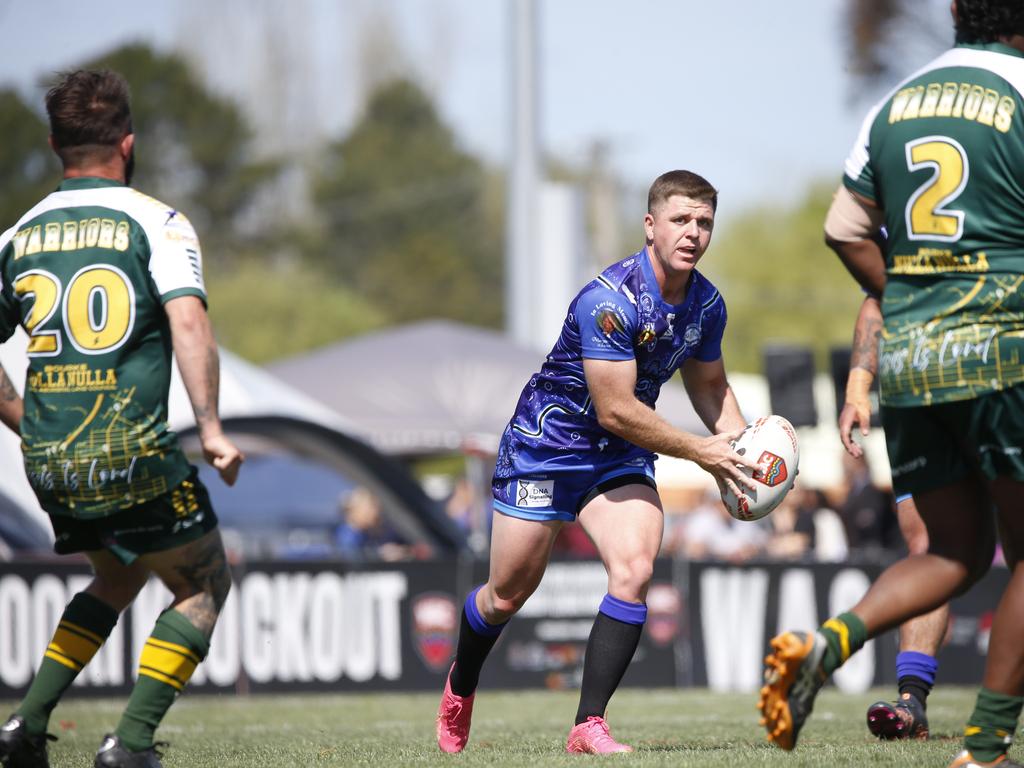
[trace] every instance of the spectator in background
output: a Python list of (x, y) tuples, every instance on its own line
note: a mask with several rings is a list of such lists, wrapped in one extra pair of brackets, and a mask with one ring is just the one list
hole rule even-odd
[(873, 483), (866, 457), (856, 458), (845, 452), (842, 457), (846, 495), (838, 510), (845, 526), (850, 549), (878, 555), (885, 549), (897, 549), (900, 545), (892, 538), (898, 529), (891, 495), (879, 488)]
[(572, 523), (563, 526), (559, 532), (552, 547), (552, 555), (557, 556), (580, 559), (599, 558), (599, 553), (595, 545), (581, 525), (577, 523)]
[(461, 476), (456, 481), (453, 487), (452, 492), (445, 503), (446, 514), (465, 534), (471, 532), (478, 510), (482, 504), (481, 498), (473, 484), (466, 476)]
[(794, 489), (799, 495), (799, 503), (802, 509), (807, 510), (813, 522), (813, 533), (812, 546), (815, 559), (820, 562), (839, 562), (846, 559), (849, 547), (846, 532), (840, 515), (833, 509), (824, 493), (818, 489), (798, 487)]
[(674, 516), (663, 551), (667, 553), (680, 554), (690, 559), (720, 559), (735, 563), (745, 561), (761, 553), (770, 536), (770, 524), (767, 519), (759, 521), (741, 521), (732, 517), (722, 503), (717, 488), (709, 488), (700, 504), (691, 511), (681, 516)]
[(343, 519), (335, 531), (335, 544), (342, 555), (351, 559), (395, 561), (406, 558), (409, 554), (409, 549), (383, 519), (380, 501), (377, 496), (365, 488), (357, 487), (347, 495), (341, 508)]
[(786, 560), (799, 560), (813, 558), (815, 542), (814, 514), (818, 508), (816, 492), (811, 488), (803, 489), (795, 487), (769, 517), (771, 524), (771, 535), (765, 546), (765, 553), (772, 558)]

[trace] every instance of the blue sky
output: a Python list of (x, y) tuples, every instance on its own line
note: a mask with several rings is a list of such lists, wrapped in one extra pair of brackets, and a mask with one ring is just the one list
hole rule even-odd
[[(788, 0), (784, 4), (751, 0), (538, 0), (541, 141), (549, 154), (582, 163), (593, 140), (608, 141), (612, 168), (638, 191), (663, 170), (684, 166), (702, 173), (720, 188), (723, 219), (746, 206), (769, 202), (787, 205), (799, 199), (811, 180), (837, 178), (862, 116), (876, 92), (853, 95), (846, 63), (845, 0)], [(374, 20), (386, 19), (402, 55), (393, 67), (413, 73), (428, 88), (464, 145), (496, 164), (504, 162), (508, 140), (508, 54), (509, 0), (155, 0), (134, 4), (102, 0), (0, 0), (0, 26), (6, 43), (3, 78), (39, 100), (39, 77), (129, 40), (147, 40), (162, 48), (183, 47), (220, 89), (246, 104), (259, 129), (270, 135), (269, 116), (278, 116), (277, 132), (305, 141), (316, 135), (338, 135), (355, 118), (360, 100), (360, 49)], [(287, 84), (268, 87), (267, 71), (287, 71)], [(946, 14), (946, 0), (927, 0), (928, 13)], [(908, 71), (922, 60), (907, 60)]]

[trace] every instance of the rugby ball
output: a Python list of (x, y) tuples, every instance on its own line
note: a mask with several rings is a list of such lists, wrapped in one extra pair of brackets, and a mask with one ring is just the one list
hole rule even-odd
[(747, 521), (757, 520), (767, 515), (779, 505), (793, 485), (798, 472), (799, 448), (795, 430), (788, 420), (775, 414), (760, 418), (749, 424), (733, 445), (736, 452), (754, 460), (760, 467), (755, 471), (742, 467), (743, 471), (754, 479), (758, 488), (752, 491), (741, 488), (741, 494), (738, 498), (731, 490), (723, 487), (722, 500), (730, 514), (737, 519)]

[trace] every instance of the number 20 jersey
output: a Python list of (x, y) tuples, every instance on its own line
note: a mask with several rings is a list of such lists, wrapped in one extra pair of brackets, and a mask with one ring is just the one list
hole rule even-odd
[(854, 192), (877, 203), (885, 211), (887, 284), (883, 299), (884, 329), (878, 361), (882, 403), (896, 408), (969, 399), (1024, 382), (1024, 91), (1024, 56), (1014, 48), (993, 42), (985, 45), (957, 45), (905, 80), (868, 114), (845, 168), (844, 184)]
[(174, 489), (191, 470), (166, 422), (172, 348), (170, 330), (163, 303), (178, 296), (195, 295), (205, 300), (199, 244), (192, 226), (181, 213), (120, 183), (98, 178), (67, 179), (0, 237), (0, 341), (8, 340), (19, 323), (29, 335), (25, 412), (21, 427), (26, 473), (45, 511), (85, 518), (107, 515), (153, 499)]

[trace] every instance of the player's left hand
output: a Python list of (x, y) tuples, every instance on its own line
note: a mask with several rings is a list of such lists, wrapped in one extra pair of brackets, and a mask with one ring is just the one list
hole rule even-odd
[(207, 462), (218, 470), (221, 478), (228, 486), (234, 485), (241, 466), (245, 459), (244, 455), (225, 434), (221, 433), (201, 438), (204, 455)]
[(870, 401), (865, 398), (861, 400), (853, 401), (848, 399), (843, 408), (839, 420), (839, 432), (844, 447), (851, 456), (860, 459), (863, 455), (863, 448), (853, 438), (853, 430), (855, 426), (859, 426), (859, 430), (863, 438), (869, 434), (871, 411)]

